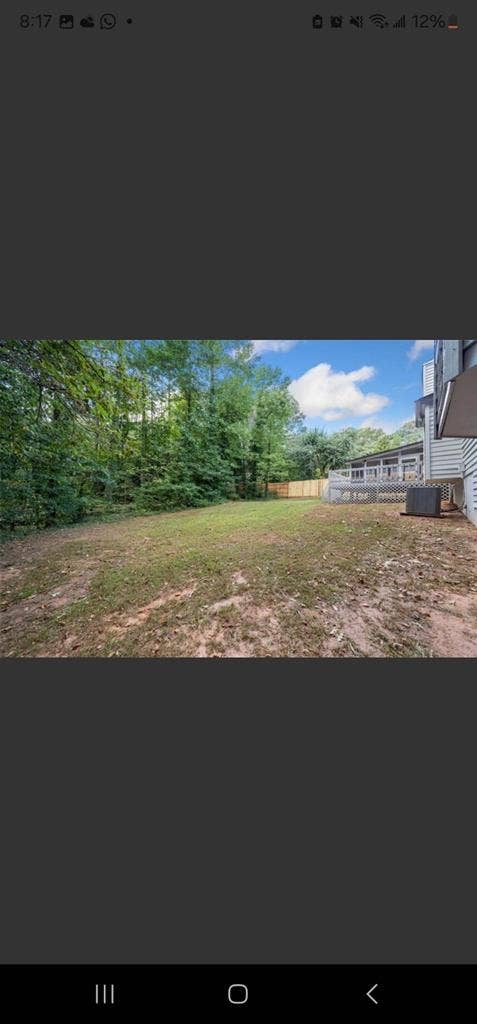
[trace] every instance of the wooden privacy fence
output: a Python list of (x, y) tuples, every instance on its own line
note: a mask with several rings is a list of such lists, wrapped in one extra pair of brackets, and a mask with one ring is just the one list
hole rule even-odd
[(275, 483), (269, 483), (268, 488), (269, 494), (274, 495), (280, 498), (322, 498), (327, 481), (324, 479), (314, 479), (316, 480), (295, 481)]

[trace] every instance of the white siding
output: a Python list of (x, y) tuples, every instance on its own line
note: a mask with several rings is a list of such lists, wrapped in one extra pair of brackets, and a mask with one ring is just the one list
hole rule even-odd
[(434, 360), (431, 360), (423, 364), (423, 398), (434, 393)]
[(466, 438), (463, 442), (464, 473), (465, 476), (472, 473), (477, 472), (477, 438)]
[(437, 441), (433, 436), (433, 409), (427, 408), (425, 414), (424, 468), (425, 477), (426, 481), (442, 481), (463, 478), (463, 441), (459, 438), (443, 438)]
[(465, 478), (464, 482), (466, 507), (465, 510), (467, 516), (477, 527), (477, 438), (467, 438), (463, 440), (464, 463), (464, 472)]
[(477, 526), (477, 471), (465, 477), (465, 512), (468, 518)]

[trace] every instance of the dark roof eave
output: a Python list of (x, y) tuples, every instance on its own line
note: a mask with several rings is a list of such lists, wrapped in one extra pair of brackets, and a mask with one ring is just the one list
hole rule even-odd
[(356, 457), (345, 461), (345, 465), (350, 465), (356, 462), (365, 461), (372, 458), (382, 458), (394, 454), (405, 453), (406, 451), (423, 449), (423, 440), (417, 441), (410, 444), (391, 449), (371, 453)]

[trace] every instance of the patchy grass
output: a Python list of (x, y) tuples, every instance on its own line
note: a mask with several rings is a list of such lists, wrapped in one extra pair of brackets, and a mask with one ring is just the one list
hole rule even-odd
[(6, 656), (147, 656), (288, 657), (477, 656), (477, 531), (461, 515), (439, 520), (401, 518), (399, 506), (331, 507), (314, 500), (269, 502), (233, 503), (210, 508), (58, 530), (7, 543), (0, 550), (0, 653)]

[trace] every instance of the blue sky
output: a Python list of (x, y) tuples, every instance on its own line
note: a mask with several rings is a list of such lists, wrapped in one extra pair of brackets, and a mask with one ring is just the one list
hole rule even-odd
[(414, 418), (414, 402), (422, 393), (422, 363), (432, 357), (433, 341), (387, 340), (357, 340), (285, 341), (254, 341), (255, 350), (265, 362), (278, 367), (292, 380), (291, 388), (306, 418), (307, 425), (323, 427), (330, 432), (350, 426), (375, 426), (391, 433), (405, 421)]

